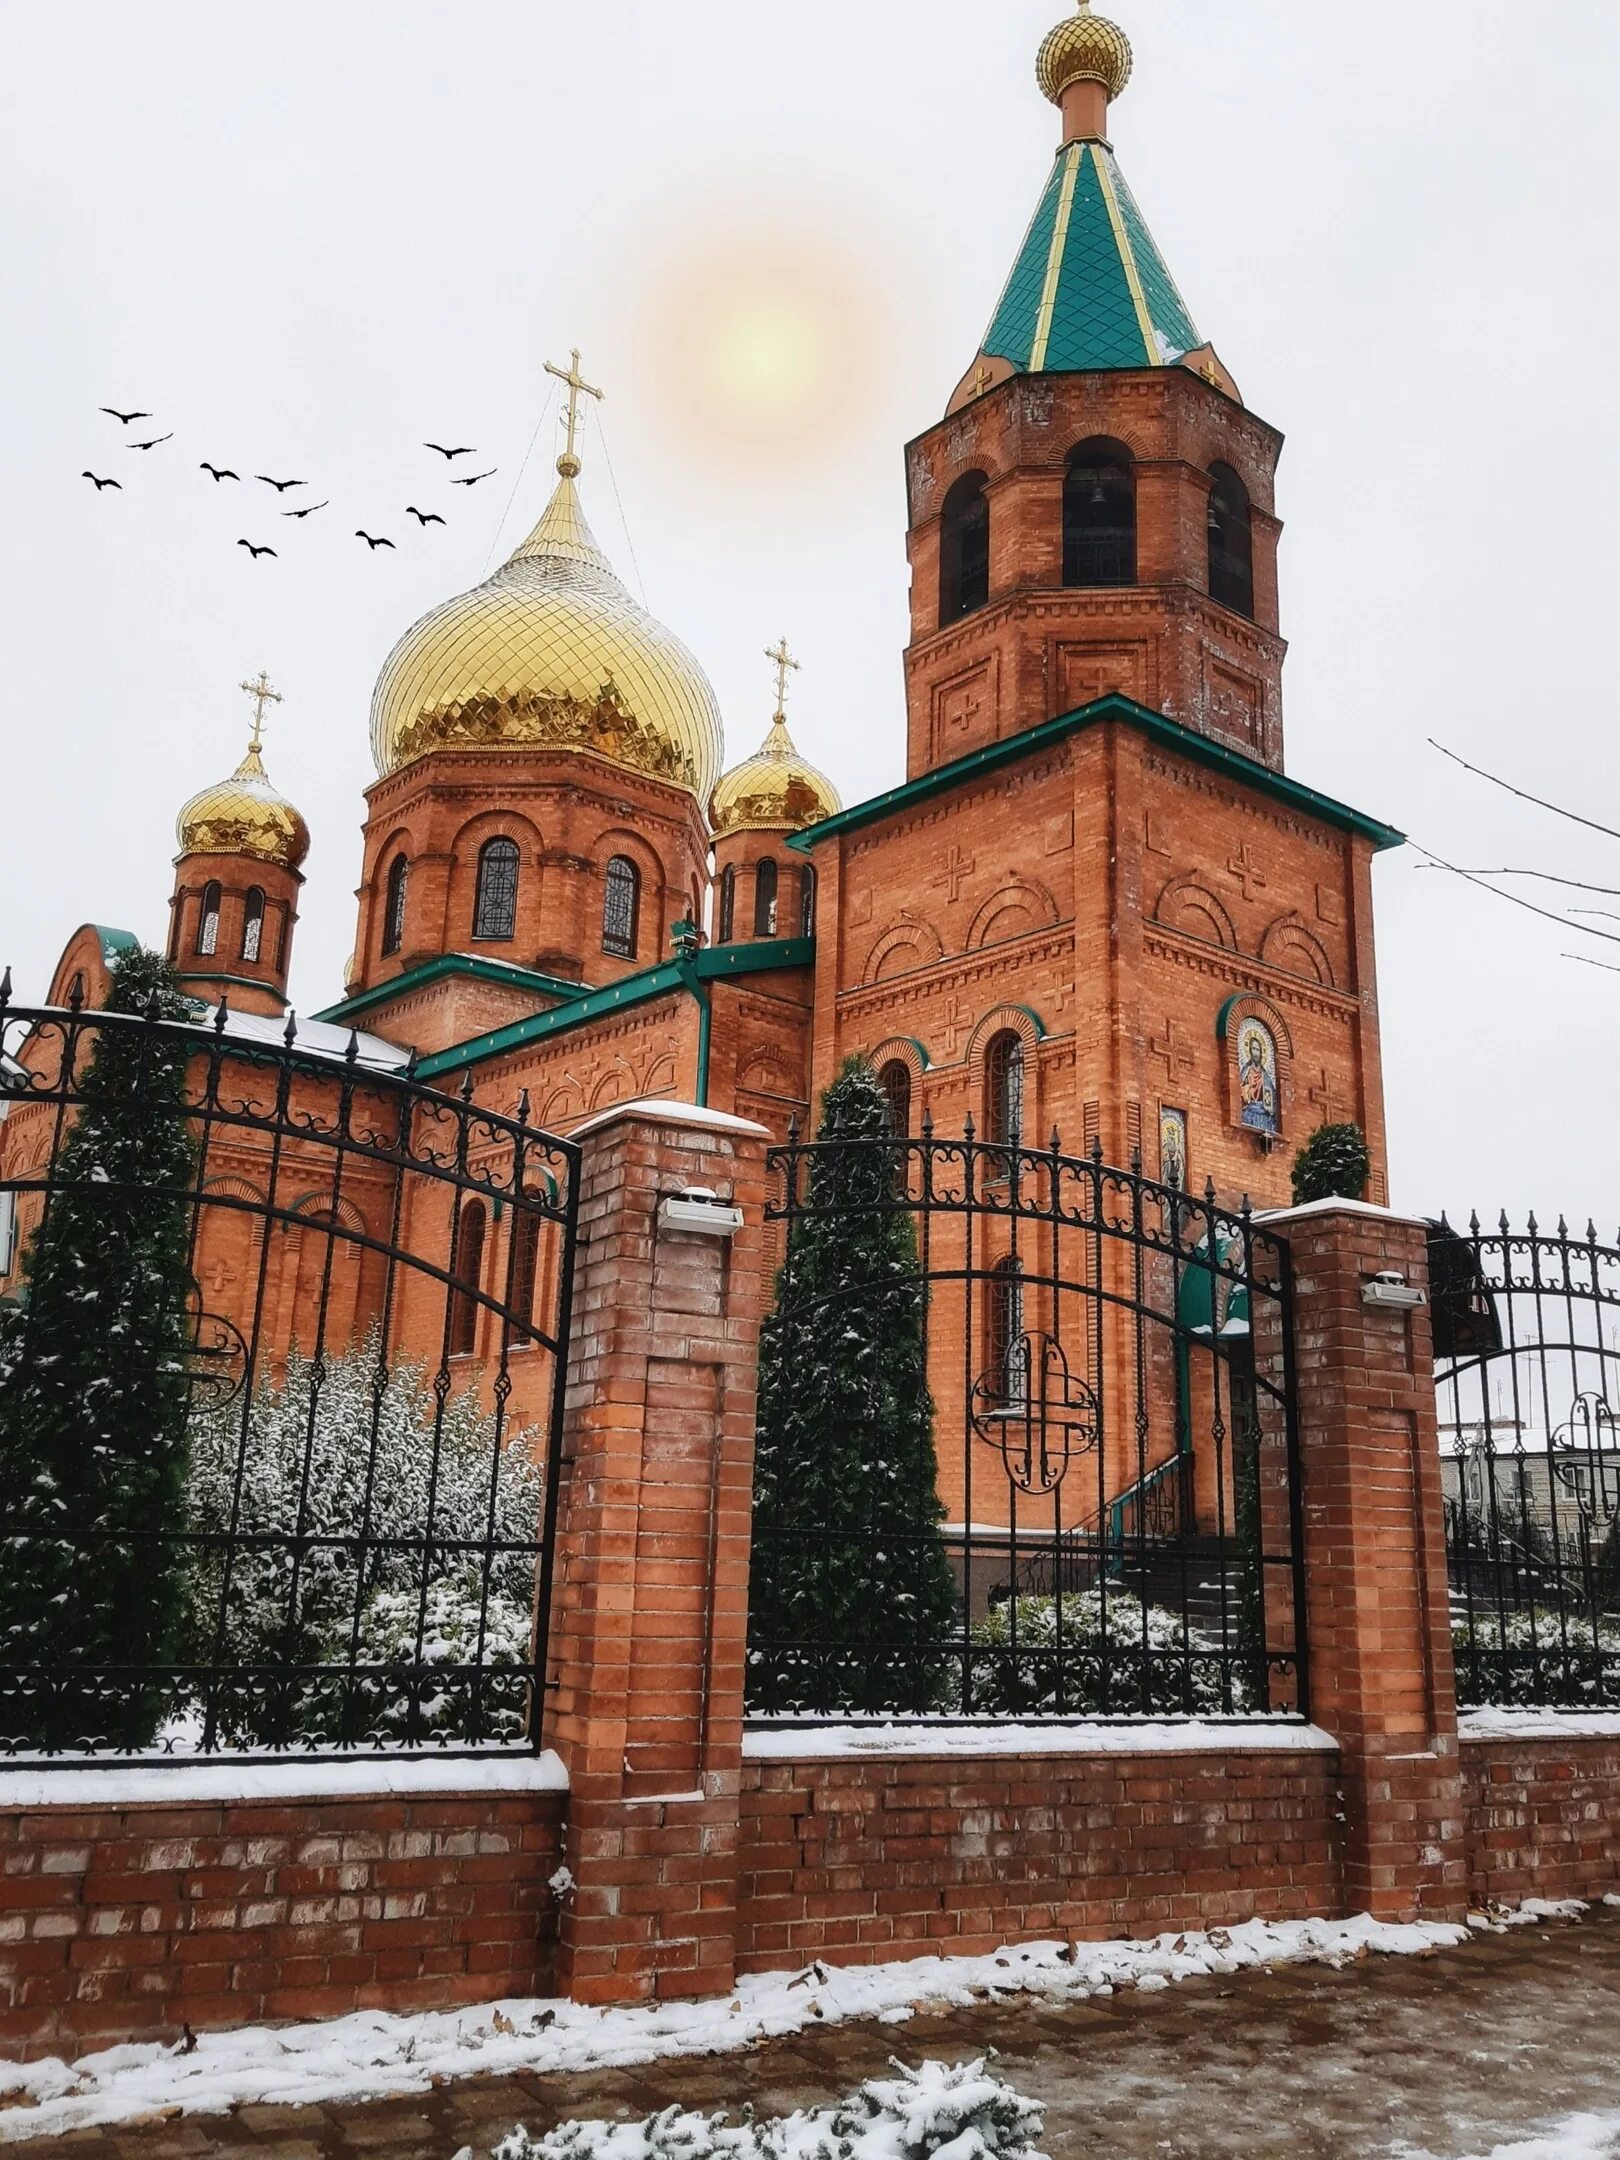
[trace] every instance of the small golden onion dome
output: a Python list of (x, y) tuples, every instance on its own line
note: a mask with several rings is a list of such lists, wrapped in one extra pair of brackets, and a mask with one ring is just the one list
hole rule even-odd
[(843, 806), (832, 781), (797, 754), (783, 717), (779, 712), (759, 753), (724, 774), (713, 794), (710, 820), (716, 837), (747, 830), (800, 831), (838, 813)]
[(696, 659), (676, 637), (635, 602), (597, 545), (581, 510), (575, 484), (580, 462), (571, 454), (559, 460), (559, 485), (539, 525), (506, 564), (484, 584), (432, 611), (405, 634), (381, 671), (372, 706), (372, 744), (378, 771), (387, 776), (435, 750), (498, 751), (530, 746), (579, 749), (680, 786), (706, 801), (722, 767), (723, 729), (714, 691)]
[(1111, 102), (1119, 97), (1130, 79), (1133, 61), (1132, 48), (1124, 32), (1109, 19), (1091, 13), (1091, 0), (1079, 0), (1080, 13), (1055, 27), (1044, 40), (1037, 59), (1037, 76), (1042, 93), (1054, 104), (1061, 104), (1065, 90), (1078, 81), (1095, 80), (1103, 84)]
[(253, 744), (231, 778), (200, 791), (183, 806), (176, 823), (180, 855), (211, 854), (242, 855), (298, 872), (308, 853), (311, 837), (304, 817), (269, 783), (257, 744)]

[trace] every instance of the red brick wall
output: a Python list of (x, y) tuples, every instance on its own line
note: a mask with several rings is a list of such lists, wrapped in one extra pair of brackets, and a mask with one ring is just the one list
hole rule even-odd
[(738, 1968), (767, 1971), (823, 1954), (838, 1963), (869, 1963), (915, 1955), (980, 1953), (1012, 1941), (1062, 1935), (1103, 1940), (1187, 1926), (1332, 1914), (1342, 1910), (1336, 1754), (1303, 1750), (1205, 1755), (1127, 1754), (1089, 1757), (881, 1758), (744, 1765)]
[(1473, 1900), (1510, 1904), (1532, 1897), (1551, 1899), (1591, 1898), (1620, 1889), (1620, 1737), (1543, 1739), (1499, 1738), (1463, 1741), (1462, 1764)]
[(0, 2057), (82, 2052), (91, 2043), (178, 2037), (183, 2022), (201, 2030), (342, 2015), (361, 2009), (442, 2009), (549, 1992), (557, 1901), (547, 1885), (560, 1860), (564, 1793), (73, 1807), (0, 1811)]

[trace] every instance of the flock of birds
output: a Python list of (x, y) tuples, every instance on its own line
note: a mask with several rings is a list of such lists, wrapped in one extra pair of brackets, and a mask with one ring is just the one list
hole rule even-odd
[[(127, 451), (148, 453), (174, 440), (174, 431), (141, 440), (126, 433), (137, 422), (154, 420), (152, 412), (104, 407), (99, 410), (126, 430), (122, 445)], [(301, 478), (284, 479), (261, 473), (250, 477), (275, 491), (278, 500), (292, 491), (309, 487), (311, 483)], [(197, 469), (209, 475), (215, 486), (225, 483), (245, 484), (239, 472), (203, 459)], [(441, 456), (452, 468), (458, 459), (477, 456), (474, 446), (447, 446), (431, 441), (422, 447)], [(278, 514), (285, 519), (304, 520), (331, 507), (331, 499), (281, 509)], [(432, 525), (446, 526), (445, 516), (407, 504), (404, 514), (416, 520), (421, 531)], [(396, 549), (392, 538), (357, 528), (355, 534), (374, 555), (378, 549)], [(236, 544), (247, 551), (254, 562), (264, 557), (279, 559), (277, 548), (241, 537)], [(93, 483), (98, 495), (109, 489), (122, 491), (123, 482), (110, 475), (104, 477), (87, 468), (81, 476)], [(451, 485), (470, 488), (497, 474), (498, 467), (483, 472), (451, 475)]]

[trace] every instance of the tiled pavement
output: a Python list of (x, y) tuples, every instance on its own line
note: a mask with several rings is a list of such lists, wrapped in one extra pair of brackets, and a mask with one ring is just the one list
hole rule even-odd
[(841, 2026), (762, 2046), (750, 2053), (583, 2076), (471, 2082), (398, 2102), (292, 2111), (259, 2107), (207, 2118), (0, 2147), (0, 2155), (89, 2160), (448, 2160), (467, 2144), (480, 2159), (518, 2121), (537, 2132), (568, 2116), (636, 2116), (676, 2103), (708, 2109), (750, 2101), (770, 2113), (840, 2097), (896, 2054), (961, 2059), (995, 2046), (1013, 2083), (1048, 2104), (1046, 2148), (1054, 2160), (1366, 2160), (1410, 2146), (1452, 2160), (1581, 2110), (1620, 2112), (1620, 1912), (1579, 1923), (1522, 1929), (1428, 1959), (1369, 1960), (1338, 1973), (1310, 1967), (1191, 1982), (1163, 1994), (1128, 1994), (1063, 2009), (1011, 2002), (890, 2027)]

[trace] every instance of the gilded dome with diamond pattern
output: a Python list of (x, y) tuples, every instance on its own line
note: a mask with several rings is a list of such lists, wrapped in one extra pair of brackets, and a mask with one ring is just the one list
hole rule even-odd
[(181, 855), (202, 854), (242, 855), (298, 871), (309, 852), (310, 834), (304, 818), (269, 782), (256, 743), (230, 778), (199, 792), (184, 805), (177, 820), (177, 839)]
[(800, 831), (838, 813), (843, 805), (831, 781), (797, 753), (783, 718), (778, 715), (759, 753), (724, 774), (712, 796), (711, 822), (715, 837), (746, 830)]
[(1095, 79), (1104, 85), (1111, 101), (1119, 98), (1130, 78), (1134, 56), (1127, 36), (1114, 22), (1091, 13), (1091, 0), (1079, 0), (1080, 12), (1054, 28), (1043, 42), (1037, 61), (1038, 81), (1043, 92), (1052, 103), (1061, 104), (1064, 91), (1076, 82)]

